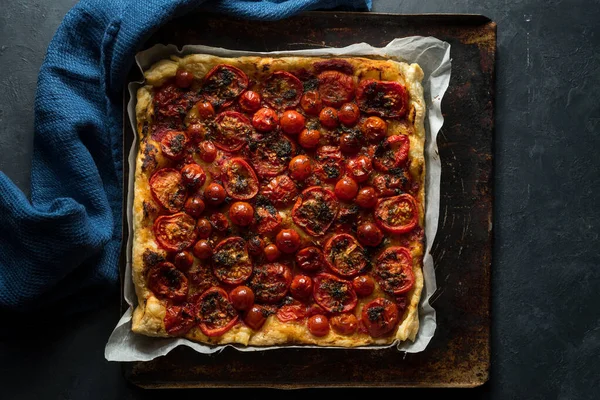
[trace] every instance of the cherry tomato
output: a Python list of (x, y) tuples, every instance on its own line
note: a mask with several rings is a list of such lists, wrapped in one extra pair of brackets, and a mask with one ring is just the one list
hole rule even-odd
[(290, 287), (290, 291), (292, 295), (296, 298), (301, 299), (307, 299), (312, 293), (313, 289), (313, 285), (312, 280), (309, 276), (303, 275), (296, 275), (293, 279)]
[(316, 91), (306, 91), (300, 101), (301, 108), (303, 109), (306, 114), (314, 116), (318, 115), (322, 108), (322, 102), (319, 93)]
[(331, 107), (326, 107), (321, 110), (319, 116), (319, 120), (322, 126), (329, 129), (333, 129), (337, 128), (339, 124), (337, 110)]
[(200, 330), (207, 336), (212, 337), (220, 336), (232, 328), (237, 323), (239, 316), (228, 297), (227, 293), (222, 288), (214, 287), (204, 292), (199, 298), (196, 307)]
[(261, 192), (262, 195), (266, 197), (277, 207), (285, 207), (292, 203), (298, 195), (298, 191), (295, 183), (286, 175), (280, 175), (268, 181), (270, 182), (265, 186)]
[(268, 311), (263, 307), (259, 305), (253, 305), (245, 314), (243, 319), (245, 324), (254, 330), (259, 330), (264, 324), (268, 315)]
[(186, 131), (186, 135), (191, 143), (199, 143), (204, 140), (209, 130), (205, 124), (201, 123), (192, 123), (187, 127)]
[(200, 93), (206, 100), (216, 107), (224, 108), (232, 104), (235, 100), (243, 91), (247, 89), (249, 81), (247, 76), (244, 72), (237, 68), (229, 65), (225, 65), (221, 64), (216, 66), (208, 72), (204, 80)]
[(346, 126), (351, 127), (355, 125), (358, 121), (360, 117), (360, 111), (358, 107), (355, 103), (346, 103), (341, 106), (338, 112), (338, 118), (341, 123)]
[(175, 305), (171, 304), (167, 305), (164, 319), (165, 331), (172, 336), (178, 336), (187, 333), (195, 324), (195, 310), (193, 305), (189, 303), (182, 305)]
[(344, 158), (338, 146), (321, 146), (316, 151), (315, 160), (316, 158), (317, 164), (315, 170), (315, 174), (319, 176), (319, 178), (329, 182), (333, 182), (337, 180), (341, 177), (344, 170)]
[(239, 102), (240, 108), (244, 111), (248, 113), (252, 113), (256, 111), (260, 108), (261, 100), (260, 96), (257, 92), (251, 91), (246, 91), (240, 96)]
[(227, 231), (229, 227), (229, 222), (226, 217), (223, 213), (214, 213), (210, 215), (209, 220), (212, 226), (216, 231), (221, 232), (223, 233)]
[(356, 154), (361, 150), (362, 146), (358, 136), (355, 132), (350, 132), (340, 135), (340, 150), (345, 153), (350, 154)]
[(184, 132), (180, 131), (169, 131), (161, 140), (161, 149), (164, 156), (168, 158), (173, 160), (177, 160), (181, 159), (185, 156), (188, 143), (188, 139)]
[(157, 218), (154, 223), (153, 229), (156, 240), (161, 247), (170, 251), (178, 252), (191, 246), (196, 241), (196, 234), (195, 227), (196, 221), (186, 213), (181, 212), (173, 215), (164, 215)]
[(212, 226), (210, 222), (205, 218), (201, 218), (203, 219), (199, 219), (196, 225), (196, 230), (198, 238), (203, 239), (207, 239), (210, 235), (212, 232)]
[(301, 249), (296, 255), (296, 265), (301, 269), (305, 271), (312, 272), (317, 271), (322, 269), (326, 266), (326, 262), (324, 256), (322, 252), (319, 248), (311, 246)]
[(188, 251), (181, 251), (174, 254), (173, 259), (173, 263), (177, 268), (181, 270), (186, 271), (193, 265), (193, 261), (194, 261), (192, 254)]
[(303, 93), (303, 84), (299, 79), (290, 73), (285, 71), (276, 71), (268, 78), (264, 82), (261, 94), (265, 102), (275, 109), (282, 110), (296, 107), (298, 104)]
[(263, 254), (265, 245), (263, 241), (260, 237), (255, 235), (251, 237), (248, 241), (247, 245), (249, 254), (256, 256)]
[(278, 247), (274, 244), (268, 244), (264, 249), (265, 256), (266, 258), (269, 262), (273, 262), (277, 260), (281, 255), (281, 253)]
[(374, 188), (367, 186), (360, 189), (355, 199), (355, 203), (361, 207), (367, 209), (372, 208), (376, 205), (377, 201), (377, 196)]
[(192, 252), (193, 250), (193, 254), (199, 259), (202, 260), (206, 260), (212, 257), (213, 253), (213, 251), (209, 243), (205, 240), (199, 240), (194, 246)]
[(300, 134), (298, 138), (298, 142), (303, 148), (310, 149), (317, 147), (319, 143), (321, 136), (320, 132), (315, 129), (304, 129)]
[(200, 195), (194, 195), (187, 198), (184, 207), (184, 211), (188, 214), (195, 218), (197, 218), (202, 214), (205, 209), (205, 204)]
[(245, 286), (238, 286), (231, 291), (229, 295), (231, 301), (234, 308), (241, 311), (249, 310), (252, 306), (254, 302), (254, 292), (249, 287)]
[(383, 234), (376, 224), (369, 222), (365, 222), (358, 226), (357, 233), (357, 237), (360, 243), (366, 246), (376, 247), (380, 244), (383, 239)]
[(295, 230), (291, 229), (283, 229), (277, 234), (276, 239), (276, 244), (278, 249), (282, 252), (286, 254), (292, 254), (297, 251), (300, 246), (300, 236)]
[(406, 193), (401, 195), (389, 198), (380, 199), (377, 203), (374, 214), (376, 223), (386, 232), (400, 234), (408, 232), (414, 229), (418, 221), (418, 211), (415, 199), (409, 194)]
[(251, 224), (254, 216), (254, 209), (249, 203), (245, 202), (236, 202), (231, 205), (229, 211), (229, 215), (233, 223), (239, 226), (247, 226)]
[(204, 171), (200, 165), (196, 164), (187, 164), (182, 167), (181, 171), (182, 177), (182, 181), (185, 186), (192, 189), (203, 185), (206, 179), (206, 175)]
[(357, 303), (357, 296), (350, 281), (340, 279), (331, 274), (325, 273), (319, 273), (313, 280), (314, 285), (313, 296), (315, 301), (328, 312), (340, 313), (341, 312), (348, 312), (354, 309)]
[(357, 89), (357, 102), (360, 110), (368, 114), (373, 114), (381, 117), (394, 118), (401, 118), (408, 112), (408, 94), (404, 86), (398, 82), (384, 81), (379, 81), (371, 79), (367, 79), (360, 82)]
[(383, 298), (377, 298), (365, 305), (362, 310), (361, 315), (361, 319), (370, 336), (375, 337), (381, 337), (393, 331), (396, 327), (399, 321), (399, 315), (397, 306), (392, 302)]
[(217, 127), (214, 137), (214, 145), (222, 150), (229, 152), (234, 152), (240, 150), (246, 143), (247, 139), (252, 131), (251, 121), (244, 115), (235, 111), (224, 111), (219, 114), (215, 120)]
[(276, 315), (279, 321), (283, 322), (287, 322), (300, 320), (306, 317), (306, 305), (294, 299), (291, 303), (284, 305), (278, 309)]
[(232, 158), (226, 165), (224, 173), (224, 187), (231, 198), (238, 200), (247, 200), (253, 198), (258, 192), (259, 186), (257, 177), (253, 169), (247, 162), (240, 158)]
[(318, 75), (319, 85), (319, 93), (324, 104), (334, 107), (338, 107), (354, 98), (354, 81), (352, 77), (343, 73), (336, 71), (324, 71)]
[(229, 237), (218, 243), (214, 250), (212, 258), (213, 274), (223, 283), (234, 285), (240, 284), (248, 279), (252, 273), (253, 269), (252, 263), (247, 250), (246, 242), (240, 237)]
[(408, 158), (410, 145), (410, 141), (407, 135), (393, 135), (395, 136), (390, 136), (378, 146), (375, 151), (373, 164), (376, 169), (383, 172), (387, 172), (394, 168), (397, 168), (404, 165)]
[(295, 135), (300, 133), (304, 129), (305, 125), (305, 120), (304, 116), (297, 112), (292, 110), (288, 110), (283, 113), (280, 121), (282, 129), (284, 133), (289, 134)]
[(180, 172), (171, 168), (162, 168), (154, 173), (151, 178), (149, 183), (150, 183), (151, 194), (158, 204), (171, 213), (174, 213), (178, 211), (184, 206), (186, 198), (186, 190), (183, 182), (183, 178)]
[(337, 182), (335, 186), (335, 194), (337, 198), (343, 201), (349, 201), (353, 199), (357, 195), (358, 191), (358, 185), (350, 176), (345, 176)]
[(371, 159), (366, 156), (362, 155), (349, 159), (346, 163), (346, 170), (349, 175), (358, 183), (362, 183), (368, 180), (369, 176), (373, 169), (372, 166)]
[(279, 124), (279, 118), (277, 114), (273, 109), (267, 108), (261, 108), (253, 115), (252, 122), (253, 127), (257, 130), (261, 132), (270, 132), (274, 130)]
[(367, 265), (367, 259), (363, 249), (354, 237), (349, 234), (343, 233), (332, 236), (325, 244), (323, 253), (330, 269), (339, 275), (346, 277), (354, 276), (362, 271)]
[(312, 236), (323, 236), (329, 228), (337, 216), (339, 208), (339, 204), (331, 191), (320, 187), (313, 186), (306, 189), (301, 193), (292, 210), (292, 218), (295, 224)]
[(202, 141), (199, 145), (199, 154), (201, 159), (206, 162), (209, 163), (213, 162), (216, 158), (217, 154), (217, 150), (215, 145), (210, 141)]
[(376, 116), (371, 116), (366, 119), (362, 124), (361, 129), (363, 133), (367, 139), (373, 142), (378, 142), (385, 138), (387, 134), (387, 125), (385, 121), (380, 118)]
[(393, 295), (400, 295), (409, 291), (413, 288), (415, 281), (415, 277), (413, 271), (413, 260), (410, 251), (405, 247), (388, 247), (384, 252), (380, 254), (374, 267), (373, 272), (381, 288), (386, 292)]
[(341, 314), (333, 316), (330, 320), (331, 328), (336, 332), (342, 335), (353, 335), (357, 331), (358, 325), (358, 321), (354, 314), (346, 313)]
[(262, 177), (274, 177), (282, 173), (287, 168), (289, 163), (295, 152), (294, 144), (284, 135), (276, 134), (268, 136), (268, 139), (255, 144), (255, 147), (251, 149), (250, 157), (252, 164), (255, 169), (257, 174)]
[(303, 181), (310, 176), (312, 172), (312, 168), (311, 163), (308, 157), (304, 155), (300, 155), (295, 157), (290, 161), (289, 166), (290, 173), (291, 177), (299, 181)]
[(313, 315), (308, 319), (307, 326), (309, 331), (315, 336), (321, 337), (327, 335), (330, 329), (329, 325), (329, 321), (327, 317), (323, 315)]
[(248, 286), (252, 288), (254, 291), (256, 301), (262, 303), (276, 303), (286, 295), (290, 286), (292, 279), (292, 273), (288, 266), (278, 263), (272, 263), (270, 264), (264, 264), (256, 267)]
[(188, 281), (185, 275), (172, 264), (168, 262), (163, 262), (152, 267), (148, 273), (148, 286), (155, 296), (162, 299), (169, 299), (177, 302), (185, 300), (188, 292)]
[(222, 185), (212, 182), (205, 188), (204, 193), (204, 197), (205, 201), (208, 205), (215, 206), (220, 204), (226, 199), (226, 194), (225, 190)]
[(196, 104), (196, 106), (197, 110), (200, 117), (204, 119), (206, 119), (213, 118), (215, 115), (215, 111), (212, 104), (210, 102), (206, 101), (201, 101)]
[(193, 73), (182, 69), (178, 69), (176, 72), (175, 83), (178, 87), (183, 88), (187, 88), (192, 84), (194, 77)]
[(353, 279), (352, 283), (357, 295), (364, 297), (368, 296), (372, 294), (375, 288), (375, 282), (373, 278), (367, 275), (359, 275)]
[(272, 234), (279, 230), (281, 226), (282, 220), (281, 216), (275, 207), (270, 203), (265, 203), (263, 204), (257, 204), (255, 208), (255, 213), (254, 226), (257, 232), (262, 235), (265, 234)]

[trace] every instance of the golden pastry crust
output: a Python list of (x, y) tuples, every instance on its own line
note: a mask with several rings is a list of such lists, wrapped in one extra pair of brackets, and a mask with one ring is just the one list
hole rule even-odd
[[(152, 227), (160, 209), (151, 196), (149, 180), (154, 172), (168, 163), (160, 151), (160, 144), (152, 140), (150, 133), (154, 116), (153, 91), (175, 75), (178, 69), (184, 69), (193, 73), (196, 78), (201, 78), (216, 65), (227, 64), (241, 69), (253, 80), (260, 82), (275, 71), (297, 71), (303, 69), (309, 70), (315, 61), (322, 61), (327, 59), (312, 57), (289, 57), (275, 58), (253, 57), (224, 58), (208, 55), (191, 55), (160, 61), (144, 73), (146, 85), (138, 90), (136, 112), (139, 151), (136, 158), (133, 212), (133, 258), (132, 262), (133, 280), (139, 303), (133, 314), (132, 327), (134, 332), (150, 336), (167, 337), (163, 320), (165, 315), (165, 301), (157, 299), (147, 286), (146, 277), (148, 267), (167, 254), (156, 243)], [(350, 336), (341, 335), (331, 330), (324, 338), (310, 334), (305, 321), (281, 323), (274, 314), (269, 316), (264, 326), (257, 332), (240, 322), (220, 337), (206, 337), (198, 327), (193, 327), (184, 337), (195, 341), (218, 345), (233, 343), (256, 346), (302, 344), (350, 347), (370, 345), (386, 345), (395, 341), (414, 340), (419, 328), (418, 308), (423, 286), (422, 262), (424, 249), (422, 239), (410, 242), (415, 280), (415, 285), (407, 295), (407, 307), (394, 334), (381, 338), (374, 338), (365, 333), (358, 332)], [(410, 139), (410, 174), (413, 181), (420, 183), (416, 197), (419, 206), (418, 226), (424, 229), (425, 197), (424, 189), (425, 169), (424, 152), (425, 132), (424, 128), (425, 106), (421, 82), (424, 74), (418, 65), (386, 60), (378, 60), (360, 57), (346, 57), (342, 58), (353, 66), (355, 80), (374, 79), (385, 81), (396, 81), (405, 85), (409, 95), (409, 112), (406, 118), (399, 120), (388, 120), (388, 135), (408, 134)], [(365, 298), (359, 298), (356, 314), (359, 319), (362, 306), (377, 297), (381, 297), (383, 292), (377, 287), (373, 294)], [(288, 217), (283, 223), (294, 227), (293, 221)], [(396, 238), (392, 235), (390, 245), (397, 244)], [(203, 162), (197, 158), (198, 163), (203, 166)]]

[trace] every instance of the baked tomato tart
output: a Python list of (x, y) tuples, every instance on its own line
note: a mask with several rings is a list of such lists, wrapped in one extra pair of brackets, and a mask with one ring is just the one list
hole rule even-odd
[(425, 189), (423, 73), (419, 65), (357, 57), (337, 58), (293, 57), (272, 58), (258, 57), (223, 58), (199, 54), (159, 61), (145, 72), (145, 85), (138, 90), (136, 112), (138, 141), (133, 208), (133, 279), (138, 299), (131, 328), (137, 333), (159, 337), (181, 337), (212, 345), (234, 344), (254, 346), (318, 345), (348, 347), (391, 344), (396, 341), (414, 340), (419, 329), (418, 306), (423, 286), (424, 212)]

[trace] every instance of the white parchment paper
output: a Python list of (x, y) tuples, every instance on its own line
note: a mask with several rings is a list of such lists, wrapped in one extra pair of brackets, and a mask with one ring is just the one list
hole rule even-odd
[[(426, 248), (423, 262), (424, 284), (419, 310), (420, 327), (415, 342), (406, 341), (392, 344), (401, 352), (416, 353), (424, 350), (433, 336), (436, 328), (436, 313), (429, 303), (430, 298), (436, 289), (434, 265), (430, 251), (438, 228), (441, 165), (436, 140), (437, 135), (443, 123), (443, 117), (441, 111), (441, 101), (449, 83), (451, 69), (450, 44), (431, 37), (408, 37), (394, 40), (382, 48), (373, 47), (365, 43), (356, 44), (342, 48), (330, 48), (276, 52), (257, 52), (239, 51), (196, 45), (184, 46), (181, 50), (173, 45), (157, 45), (136, 55), (136, 61), (141, 70), (145, 71), (156, 62), (174, 55), (180, 56), (197, 53), (228, 57), (255, 56), (376, 56), (411, 63), (418, 63), (424, 71), (423, 87), (427, 111), (425, 122), (426, 137), (425, 148), (426, 174), (426, 193), (425, 228)], [(108, 361), (147, 361), (166, 354), (177, 346), (185, 345), (198, 352), (207, 354), (221, 351), (225, 346), (212, 346), (198, 343), (182, 338), (156, 338), (135, 334), (131, 330), (131, 319), (133, 310), (138, 304), (132, 280), (131, 268), (133, 231), (132, 224), (133, 192), (135, 164), (138, 146), (135, 116), (136, 92), (143, 82), (131, 82), (129, 86), (130, 100), (128, 110), (131, 125), (136, 137), (128, 158), (130, 172), (128, 186), (127, 212), (129, 233), (127, 246), (124, 296), (130, 307), (121, 318), (112, 333), (105, 348), (105, 356)], [(269, 347), (250, 347), (231, 345), (241, 351), (262, 351), (281, 348), (277, 346)], [(355, 348), (371, 350), (391, 346), (366, 346)], [(316, 347), (318, 346), (291, 346), (296, 348)], [(326, 347), (330, 349), (340, 349), (337, 347)]]

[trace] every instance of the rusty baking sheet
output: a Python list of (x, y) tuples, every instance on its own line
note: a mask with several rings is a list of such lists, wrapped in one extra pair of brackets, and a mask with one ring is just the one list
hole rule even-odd
[[(240, 352), (228, 347), (218, 354), (206, 355), (181, 347), (153, 361), (123, 364), (126, 378), (134, 384), (145, 388), (238, 387), (304, 388), (321, 387), (472, 387), (482, 385), (489, 377), (490, 355), (490, 275), (492, 250), (494, 106), (494, 77), (496, 42), (496, 24), (482, 15), (405, 15), (340, 12), (310, 12), (287, 20), (259, 23), (213, 15), (191, 15), (172, 21), (153, 35), (143, 47), (147, 48), (157, 43), (200, 44), (241, 50), (260, 51), (289, 50), (329, 46), (340, 47), (359, 42), (366, 42), (374, 46), (383, 46), (394, 38), (417, 35), (436, 37), (451, 44), (452, 78), (442, 104), (445, 122), (437, 138), (442, 164), (440, 224), (433, 248), (438, 290), (431, 299), (437, 313), (437, 331), (428, 348), (422, 353), (405, 355), (394, 349), (370, 350), (285, 349), (262, 352)], [(129, 123), (124, 123), (124, 155), (128, 154), (133, 135)], [(139, 73), (132, 69), (130, 80), (140, 79)], [(128, 173), (126, 169), (123, 176), (126, 184)]]

